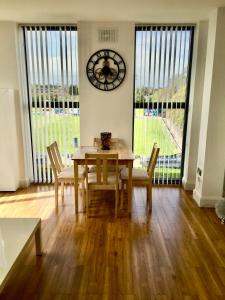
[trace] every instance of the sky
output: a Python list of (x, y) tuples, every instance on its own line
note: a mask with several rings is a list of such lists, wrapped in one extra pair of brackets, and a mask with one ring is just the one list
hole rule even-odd
[[(166, 87), (171, 79), (178, 78), (187, 73), (189, 59), (190, 45), (190, 39), (191, 35), (189, 30), (184, 29), (180, 30), (171, 30), (165, 28), (161, 30), (136, 31), (135, 86), (140, 87), (161, 88)], [(78, 42), (77, 31), (73, 30), (65, 31), (53, 30), (49, 31), (41, 30), (25, 30), (26, 44), (27, 62), (30, 84), (51, 84), (65, 86), (74, 85), (78, 85)]]
[(26, 38), (26, 43), (28, 68), (30, 83), (33, 84), (51, 84), (65, 86), (74, 85), (78, 85), (78, 62), (77, 31), (72, 30), (68, 31), (51, 30), (51, 31), (28, 30), (25, 34)]
[(189, 30), (178, 31), (172, 30), (152, 31), (136, 31), (136, 53), (135, 76), (135, 83), (136, 87), (145, 87), (158, 88), (167, 86), (169, 81), (179, 77), (187, 72), (189, 58), (190, 42), (190, 37), (191, 35)]

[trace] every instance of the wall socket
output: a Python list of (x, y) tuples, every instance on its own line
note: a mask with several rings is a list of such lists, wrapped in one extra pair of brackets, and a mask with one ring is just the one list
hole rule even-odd
[(200, 177), (202, 175), (202, 171), (198, 166), (197, 171), (197, 173)]

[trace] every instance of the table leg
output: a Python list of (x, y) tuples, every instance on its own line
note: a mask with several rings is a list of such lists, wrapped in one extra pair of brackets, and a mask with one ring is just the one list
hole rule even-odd
[(75, 213), (78, 213), (78, 165), (77, 161), (74, 160), (74, 195), (75, 199), (74, 197), (75, 205)]
[(132, 195), (132, 172), (133, 162), (129, 161), (131, 162), (128, 162), (128, 184), (127, 188), (128, 196), (128, 212), (130, 215), (131, 211)]
[(36, 251), (36, 255), (40, 256), (41, 254), (42, 256), (42, 248), (41, 233), (41, 224), (40, 224), (37, 229), (35, 233), (35, 241)]

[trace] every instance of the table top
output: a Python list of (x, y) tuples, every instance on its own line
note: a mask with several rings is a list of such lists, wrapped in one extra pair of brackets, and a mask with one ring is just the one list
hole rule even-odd
[(41, 220), (40, 218), (0, 218), (0, 288), (2, 288), (6, 279), (10, 272), (14, 264), (19, 257), (24, 248), (25, 247), (36, 230)]
[(85, 153), (118, 153), (118, 160), (129, 160), (133, 161), (134, 159), (135, 158), (133, 153), (132, 150), (131, 150), (127, 148), (123, 148), (108, 150), (102, 150), (92, 146), (81, 146), (74, 154), (72, 158), (72, 160), (84, 160), (85, 158)]

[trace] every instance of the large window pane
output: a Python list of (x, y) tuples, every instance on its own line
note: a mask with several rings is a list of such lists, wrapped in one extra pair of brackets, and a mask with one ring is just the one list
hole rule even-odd
[(52, 177), (50, 163), (47, 155), (46, 146), (56, 140), (58, 144), (63, 161), (65, 165), (71, 165), (71, 156), (74, 152), (74, 147), (78, 147), (80, 138), (79, 105), (78, 64), (77, 53), (77, 30), (75, 26), (23, 26), (26, 59), (28, 92), (30, 115), (34, 178), (34, 182), (52, 182)]
[(138, 26), (136, 29), (136, 52), (135, 75), (134, 123), (134, 150), (136, 158), (135, 162), (135, 166), (139, 168), (146, 168), (154, 142), (159, 144), (160, 150), (154, 177), (155, 182), (171, 183), (180, 182), (182, 174), (182, 162), (184, 151), (183, 146), (183, 142), (186, 118), (185, 111), (187, 107), (189, 82), (190, 80), (190, 67), (193, 36), (193, 28), (186, 26)]

